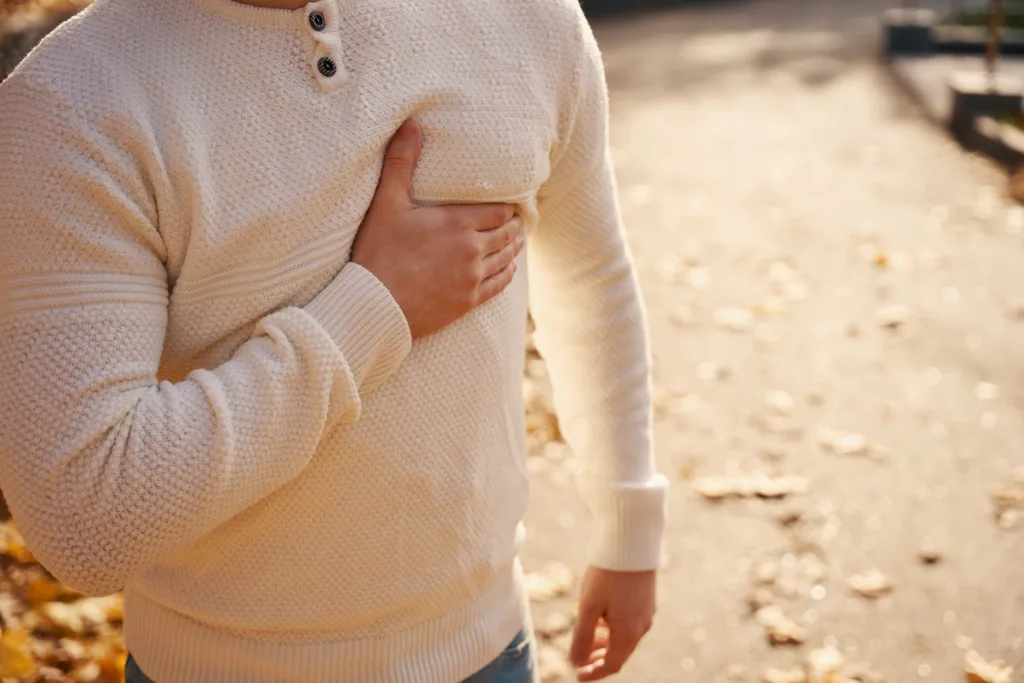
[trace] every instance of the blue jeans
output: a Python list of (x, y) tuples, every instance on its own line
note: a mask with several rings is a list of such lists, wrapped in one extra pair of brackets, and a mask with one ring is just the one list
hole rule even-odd
[[(525, 632), (520, 632), (497, 658), (462, 683), (534, 683), (535, 676), (531, 642)], [(125, 667), (125, 683), (154, 683), (139, 668), (130, 654)]]

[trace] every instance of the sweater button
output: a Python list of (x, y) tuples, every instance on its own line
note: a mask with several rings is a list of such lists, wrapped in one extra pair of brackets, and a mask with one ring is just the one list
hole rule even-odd
[(324, 30), (326, 26), (326, 21), (325, 16), (321, 10), (314, 10), (309, 15), (308, 20), (310, 25), (313, 30), (318, 32)]
[(332, 58), (326, 56), (320, 58), (317, 63), (317, 68), (322, 75), (327, 78), (333, 77), (337, 71), (337, 66), (335, 62)]

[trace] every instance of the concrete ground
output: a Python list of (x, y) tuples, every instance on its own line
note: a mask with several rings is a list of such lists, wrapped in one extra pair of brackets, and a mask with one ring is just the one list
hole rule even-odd
[[(649, 308), (659, 396), (657, 447), (660, 467), (673, 482), (656, 626), (618, 680), (637, 683), (760, 681), (766, 670), (803, 664), (812, 650), (830, 646), (871, 671), (854, 680), (963, 682), (965, 652), (973, 647), (987, 660), (1006, 659), (1024, 679), (1024, 525), (1011, 509), (997, 522), (993, 492), (1004, 486), (1009, 507), (1024, 464), (1024, 211), (1004, 198), (1005, 173), (963, 152), (899, 93), (877, 58), (877, 0), (718, 0), (642, 17), (595, 24), (613, 95), (613, 138), (625, 217)], [(537, 454), (524, 562), (534, 572), (556, 560), (581, 570), (588, 522), (563, 461)], [(807, 490), (780, 501), (753, 499), (710, 502), (695, 491), (705, 477), (743, 473), (806, 477)], [(749, 603), (751, 599), (780, 606), (801, 645), (771, 646)], [(860, 596), (848, 584), (852, 576), (876, 568), (892, 581), (892, 592), (875, 599)], [(571, 598), (537, 600), (537, 622), (571, 611)], [(549, 680), (557, 680), (551, 655), (565, 640), (544, 646)], [(924, 563), (922, 548), (942, 555), (935, 564)], [(779, 611), (761, 612), (766, 624)]]

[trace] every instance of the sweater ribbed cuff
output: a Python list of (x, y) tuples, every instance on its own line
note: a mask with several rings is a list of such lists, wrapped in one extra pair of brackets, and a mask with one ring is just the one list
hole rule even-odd
[(386, 287), (370, 272), (357, 264), (349, 262), (341, 272), (304, 310), (321, 324), (338, 345), (361, 392), (369, 392), (379, 386), (395, 372), (410, 351), (412, 341), (406, 318)]
[(589, 551), (590, 565), (615, 571), (644, 571), (658, 569), (661, 561), (661, 545), (666, 516), (667, 479), (659, 473), (646, 483), (626, 484), (580, 479), (579, 484), (581, 494), (594, 516), (595, 528)]

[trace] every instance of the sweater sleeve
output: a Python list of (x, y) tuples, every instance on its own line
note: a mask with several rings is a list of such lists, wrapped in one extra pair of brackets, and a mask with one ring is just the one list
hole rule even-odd
[(596, 566), (613, 570), (646, 570), (658, 567), (665, 514), (666, 479), (656, 471), (652, 445), (652, 408), (649, 351), (645, 318), (635, 272), (621, 222), (608, 140), (608, 98), (601, 55), (588, 24), (579, 13), (579, 53), (571, 102), (564, 106), (557, 145), (553, 148), (552, 173), (539, 196), (540, 224), (529, 238), (530, 304), (538, 349), (546, 360), (553, 385), (556, 410), (566, 438), (580, 462), (578, 485), (596, 523), (589, 559)]
[(159, 382), (156, 376), (168, 320), (168, 289), (164, 247), (141, 156), (105, 133), (102, 125), (15, 76), (0, 89), (0, 461), (0, 479), (12, 511), (32, 550), (56, 577), (89, 594), (105, 594), (119, 590), (130, 576), (203, 536), (296, 477), (309, 462), (326, 429), (360, 418), (360, 394), (379, 384), (401, 363), (412, 344), (404, 317), (384, 286), (367, 271), (350, 263), (309, 306), (286, 308), (261, 319), (247, 342), (220, 367), (195, 371), (179, 383)]

